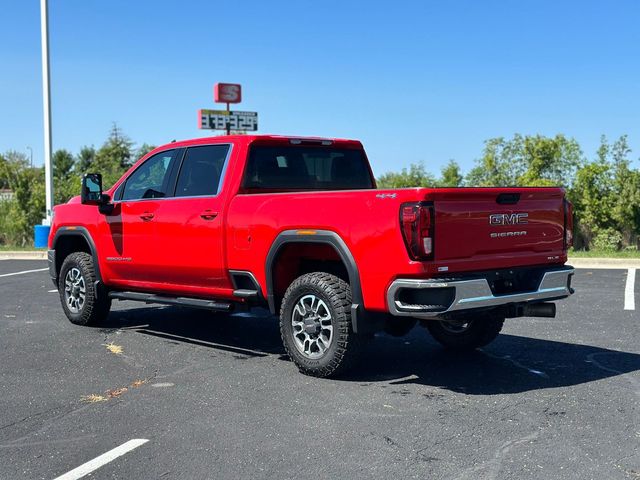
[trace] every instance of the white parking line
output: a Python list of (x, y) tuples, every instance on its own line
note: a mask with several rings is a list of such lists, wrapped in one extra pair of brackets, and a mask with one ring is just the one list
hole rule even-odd
[(56, 293), (59, 291), (56, 289), (51, 289), (53, 290), (49, 290), (48, 293)]
[(628, 271), (625, 289), (624, 306), (624, 310), (635, 310), (635, 286), (636, 268), (629, 268)]
[(5, 274), (0, 274), (0, 277), (5, 277), (23, 274), (48, 270), (48, 268), (43, 268), (41, 269), (28, 270), (24, 271), (16, 272)]
[(133, 439), (125, 443), (66, 473), (61, 476), (55, 478), (54, 480), (76, 480), (94, 471), (117, 458), (148, 442), (148, 439)]

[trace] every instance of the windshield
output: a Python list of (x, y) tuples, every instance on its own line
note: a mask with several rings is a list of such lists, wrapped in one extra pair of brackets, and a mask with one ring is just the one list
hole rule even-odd
[(358, 149), (344, 149), (327, 147), (285, 146), (253, 146), (250, 152), (242, 186), (246, 192), (267, 191), (373, 189), (374, 184), (364, 152)]

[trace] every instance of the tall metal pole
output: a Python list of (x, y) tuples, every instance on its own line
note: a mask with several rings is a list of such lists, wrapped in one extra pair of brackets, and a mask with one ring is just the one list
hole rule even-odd
[(48, 0), (41, 0), (41, 34), (42, 56), (43, 97), (44, 129), (44, 154), (45, 176), (46, 210), (46, 215), (43, 224), (50, 224), (53, 204), (53, 180), (51, 158), (52, 147), (51, 130), (51, 115), (49, 57), (48, 14)]
[(33, 151), (31, 147), (29, 146), (25, 147), (30, 151), (30, 162), (29, 164), (30, 168), (33, 168)]

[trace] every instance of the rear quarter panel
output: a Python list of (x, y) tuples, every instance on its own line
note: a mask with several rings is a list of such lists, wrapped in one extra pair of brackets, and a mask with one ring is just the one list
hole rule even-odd
[(334, 192), (316, 192), (238, 195), (230, 202), (227, 218), (228, 263), (230, 269), (248, 270), (254, 273), (264, 290), (266, 283), (266, 261), (268, 252), (279, 233), (286, 230), (300, 230), (313, 229), (333, 231), (343, 239), (353, 256), (358, 268), (365, 306), (374, 309), (385, 309), (384, 291), (396, 273), (413, 271), (414, 275), (425, 271), (420, 262), (410, 262), (399, 228), (399, 204), (415, 198), (420, 189), (409, 189), (404, 191), (391, 193), (392, 197), (387, 197), (382, 190), (365, 190)]

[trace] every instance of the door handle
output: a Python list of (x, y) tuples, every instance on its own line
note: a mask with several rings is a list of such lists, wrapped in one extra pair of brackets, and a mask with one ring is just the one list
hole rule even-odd
[(200, 217), (205, 220), (210, 221), (216, 218), (218, 214), (219, 213), (210, 210), (206, 210), (200, 214)]
[(153, 219), (154, 218), (154, 214), (150, 212), (145, 212), (141, 214), (140, 217), (143, 221), (149, 221)]

